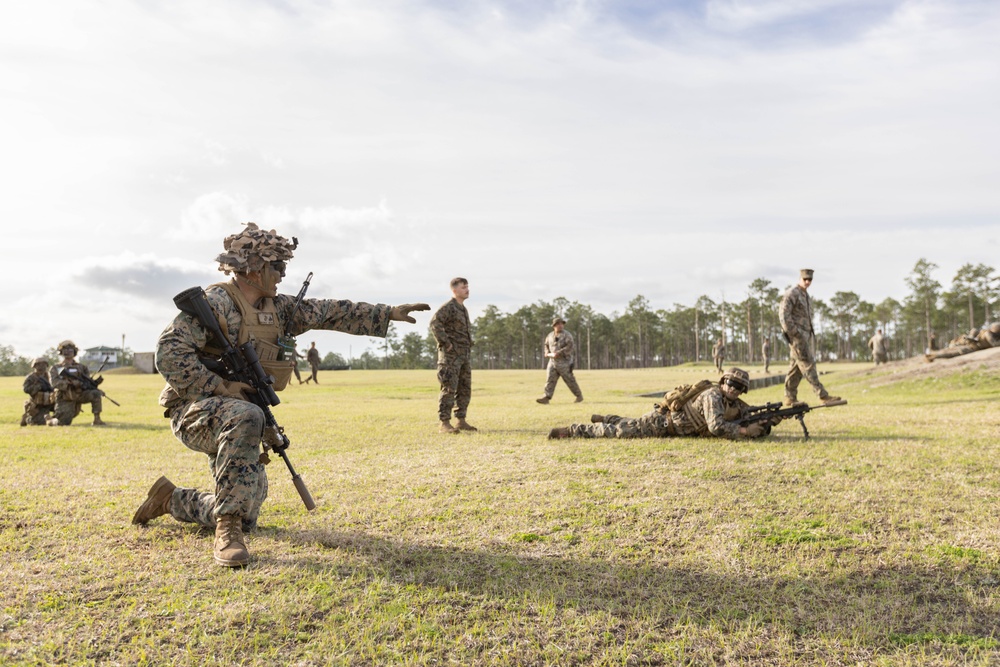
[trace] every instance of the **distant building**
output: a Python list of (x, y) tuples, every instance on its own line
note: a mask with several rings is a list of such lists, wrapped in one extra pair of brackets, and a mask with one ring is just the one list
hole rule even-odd
[(121, 348), (115, 348), (104, 346), (100, 346), (86, 349), (83, 354), (79, 357), (79, 361), (89, 366), (93, 370), (100, 366), (107, 357), (107, 362), (104, 368), (117, 368), (119, 363)]

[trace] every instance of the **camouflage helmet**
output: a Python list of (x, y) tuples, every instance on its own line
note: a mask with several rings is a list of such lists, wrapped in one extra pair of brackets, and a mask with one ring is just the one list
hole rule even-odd
[(748, 391), (750, 387), (750, 378), (748, 372), (740, 368), (732, 367), (723, 374), (720, 380), (720, 384), (728, 384), (740, 389), (744, 392)]
[(67, 348), (71, 348), (74, 350), (74, 354), (80, 350), (72, 340), (64, 340), (58, 344), (57, 349), (60, 353)]
[(248, 222), (240, 233), (231, 235), (225, 238), (223, 243), (225, 252), (215, 258), (220, 265), (218, 269), (228, 275), (230, 272), (245, 273), (259, 271), (269, 262), (280, 261), (284, 262), (292, 258), (293, 252), (299, 242), (294, 236), (291, 241), (277, 234), (275, 230), (261, 230), (256, 223)]
[(37, 357), (32, 362), (32, 368), (36, 368), (43, 365), (48, 367), (49, 363), (47, 359), (43, 357)]
[(1000, 322), (995, 322), (990, 325), (989, 330), (992, 334), (996, 335), (1000, 334)]

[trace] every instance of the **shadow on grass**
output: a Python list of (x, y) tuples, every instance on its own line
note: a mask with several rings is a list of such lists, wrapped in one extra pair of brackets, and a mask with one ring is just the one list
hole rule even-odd
[[(889, 647), (891, 634), (931, 632), (990, 638), (997, 626), (987, 604), (977, 607), (969, 604), (970, 590), (979, 584), (949, 567), (921, 566), (880, 567), (870, 571), (841, 571), (829, 576), (725, 576), (690, 568), (676, 568), (664, 563), (614, 563), (596, 559), (536, 556), (406, 543), (356, 532), (264, 530), (297, 545), (345, 551), (362, 560), (378, 576), (403, 586), (415, 585), (449, 591), (459, 590), (489, 599), (539, 599), (583, 612), (601, 611), (625, 620), (635, 618), (654, 619), (659, 627), (687, 623), (714, 626), (749, 622), (780, 625), (797, 636), (823, 634), (867, 639), (861, 643)], [(297, 558), (297, 567), (328, 573), (330, 562)]]

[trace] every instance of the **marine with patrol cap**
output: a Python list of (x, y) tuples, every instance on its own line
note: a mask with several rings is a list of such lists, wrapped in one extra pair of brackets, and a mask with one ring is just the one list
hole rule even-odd
[(547, 368), (547, 378), (542, 397), (535, 400), (539, 403), (548, 404), (553, 396), (557, 382), (561, 377), (576, 399), (577, 403), (584, 401), (582, 392), (574, 375), (575, 351), (575, 343), (572, 335), (565, 328), (566, 321), (560, 317), (555, 317), (552, 322), (552, 331), (548, 333), (544, 343), (544, 356), (548, 359)]
[(98, 426), (106, 425), (100, 415), (102, 411), (102, 391), (96, 388), (84, 389), (84, 378), (91, 381), (95, 387), (102, 382), (103, 378), (91, 378), (88, 367), (76, 361), (79, 348), (70, 340), (64, 340), (58, 344), (58, 351), (63, 359), (49, 370), (50, 382), (55, 391), (54, 416), (47, 423), (53, 426), (68, 426), (81, 411), (83, 404), (90, 403), (93, 415), (93, 425)]
[(819, 379), (813, 350), (814, 334), (811, 303), (807, 291), (812, 283), (814, 273), (813, 269), (801, 269), (799, 282), (786, 291), (779, 305), (779, 319), (782, 330), (790, 349), (790, 363), (785, 382), (785, 405), (791, 406), (804, 404), (797, 399), (798, 387), (803, 377), (807, 379), (823, 403), (839, 401), (840, 397), (830, 395)]
[[(549, 439), (574, 438), (616, 438), (623, 439), (657, 437), (716, 437), (739, 440), (761, 437), (769, 432), (769, 427), (781, 422), (780, 418), (741, 427), (740, 422), (749, 415), (749, 405), (739, 398), (749, 390), (750, 382), (749, 375), (745, 370), (733, 367), (725, 371), (717, 384), (706, 381), (693, 386), (688, 385), (668, 393), (654, 410), (638, 418), (626, 418), (615, 415), (592, 415), (590, 424), (578, 424), (552, 429)], [(684, 389), (682, 399), (676, 399), (673, 394)]]
[[(162, 332), (155, 351), (156, 366), (167, 382), (159, 398), (175, 436), (188, 448), (206, 454), (213, 479), (211, 491), (177, 487), (163, 476), (153, 484), (131, 522), (141, 524), (169, 513), (174, 519), (215, 529), (214, 561), (221, 566), (241, 567), (250, 561), (243, 532), (254, 528), (269, 488), (260, 445), (264, 427), (264, 412), (246, 399), (250, 386), (225, 379), (208, 368), (219, 361), (222, 348), (196, 319), (182, 312)], [(233, 278), (204, 289), (206, 298), (227, 337), (237, 345), (251, 341), (265, 371), (274, 377), (274, 390), (284, 389), (290, 377), (295, 359), (284, 359), (277, 341), (288, 325), (292, 336), (317, 328), (367, 336), (386, 337), (389, 321), (416, 322), (408, 313), (428, 309), (428, 304), (383, 305), (331, 299), (303, 299), (296, 311), (294, 297), (276, 292), (298, 242), (260, 228), (252, 222), (223, 241), (224, 252), (218, 256), (219, 270)]]
[(35, 425), (45, 425), (49, 418), (49, 413), (54, 410), (55, 396), (54, 390), (48, 378), (49, 363), (45, 358), (40, 357), (33, 360), (32, 364), (33, 372), (27, 375), (23, 383), (23, 391), (30, 397), (24, 401), (24, 413), (20, 421), (20, 426)]

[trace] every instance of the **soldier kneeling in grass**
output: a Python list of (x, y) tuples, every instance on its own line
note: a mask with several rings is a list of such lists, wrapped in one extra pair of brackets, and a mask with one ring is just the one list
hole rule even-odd
[(651, 412), (637, 418), (626, 418), (614, 415), (592, 415), (590, 424), (573, 424), (568, 427), (553, 428), (549, 435), (549, 439), (568, 438), (631, 438), (692, 436), (719, 437), (735, 440), (762, 437), (770, 431), (770, 427), (781, 421), (780, 416), (765, 422), (755, 422), (742, 427), (739, 423), (748, 417), (750, 406), (738, 397), (749, 390), (749, 375), (744, 369), (730, 368), (722, 376), (717, 385), (706, 379), (695, 385), (685, 385), (668, 392)]

